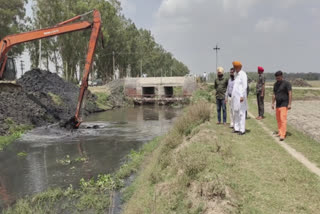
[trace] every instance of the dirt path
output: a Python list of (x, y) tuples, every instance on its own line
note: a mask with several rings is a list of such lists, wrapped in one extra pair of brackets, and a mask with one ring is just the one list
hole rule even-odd
[[(273, 131), (272, 131), (268, 128), (266, 126), (262, 121), (254, 120), (276, 141), (281, 147), (282, 147), (293, 157), (301, 163), (312, 172), (320, 177), (320, 168), (317, 167), (316, 164), (313, 163), (308, 160), (302, 153), (298, 152), (283, 141), (280, 141), (277, 137), (273, 135)], [(248, 112), (249, 116), (254, 119), (254, 115), (250, 112)]]
[[(320, 110), (319, 105), (320, 107), (320, 101), (318, 100), (312, 100), (308, 101), (293, 101), (292, 105), (292, 109), (289, 111), (288, 116), (288, 120), (289, 124), (311, 137), (317, 141), (320, 142)], [(271, 109), (271, 103), (266, 103), (265, 106), (265, 110), (269, 113), (273, 115), (275, 114), (275, 111)]]

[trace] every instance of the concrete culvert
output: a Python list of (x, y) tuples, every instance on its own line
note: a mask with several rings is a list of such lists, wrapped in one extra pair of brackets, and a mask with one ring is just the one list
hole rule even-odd
[(164, 86), (165, 96), (166, 97), (173, 97), (174, 95), (174, 91), (172, 86), (166, 86), (165, 88)]
[(143, 87), (143, 97), (154, 97), (155, 95), (155, 87)]

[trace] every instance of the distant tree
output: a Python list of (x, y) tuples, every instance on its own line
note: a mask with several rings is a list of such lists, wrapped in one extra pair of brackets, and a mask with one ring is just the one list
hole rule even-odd
[[(19, 32), (23, 29), (24, 25), (23, 21), (25, 16), (25, 4), (29, 1), (25, 0), (0, 0), (0, 37), (1, 39), (8, 35), (14, 34)], [(22, 52), (24, 47), (20, 45), (13, 48), (10, 54), (18, 54)]]
[[(48, 27), (77, 15), (82, 14), (93, 8), (98, 9), (101, 13), (102, 25), (102, 33), (104, 37), (105, 45), (104, 50), (101, 46), (99, 41), (95, 56), (94, 71), (97, 77), (107, 81), (111, 79), (113, 75), (113, 59), (115, 59), (115, 66), (119, 68), (121, 76), (126, 76), (126, 71), (129, 66), (131, 70), (132, 77), (141, 76), (141, 69), (149, 76), (161, 76), (169, 74), (176, 75), (184, 75), (189, 73), (189, 69), (182, 63), (177, 60), (160, 45), (156, 43), (150, 31), (142, 29), (138, 29), (130, 19), (126, 19), (121, 13), (121, 3), (117, 0), (106, 1), (104, 0), (49, 0), (35, 0), (34, 15), (31, 26), (35, 29), (42, 27)], [(70, 81), (78, 81), (82, 73), (84, 67), (88, 41), (90, 36), (90, 31), (82, 31), (68, 34), (49, 39), (42, 40), (42, 61), (46, 62), (53, 61), (56, 65), (56, 72), (61, 66), (64, 78)], [(39, 41), (36, 41), (28, 47), (31, 53), (31, 58), (34, 65), (38, 65), (39, 51)], [(90, 15), (87, 19), (91, 19)]]

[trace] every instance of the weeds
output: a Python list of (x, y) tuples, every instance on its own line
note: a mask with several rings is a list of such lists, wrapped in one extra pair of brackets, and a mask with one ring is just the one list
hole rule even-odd
[(72, 160), (70, 157), (70, 155), (66, 155), (63, 159), (56, 160), (57, 163), (65, 166), (70, 165), (74, 163), (84, 162), (82, 163), (84, 163), (88, 161), (88, 157), (84, 156), (82, 157), (78, 157)]
[(20, 158), (24, 158), (28, 155), (27, 154), (26, 152), (21, 152), (17, 153), (17, 156)]
[(189, 135), (194, 128), (204, 122), (209, 120), (210, 118), (211, 109), (210, 108), (210, 104), (204, 101), (199, 101), (199, 102), (187, 108), (187, 109), (183, 116), (179, 117), (175, 123), (173, 129), (177, 130), (178, 133), (182, 135)]
[(196, 90), (193, 94), (191, 99), (191, 103), (196, 103), (200, 101), (213, 102), (215, 101), (215, 97), (213, 91), (214, 90), (208, 90), (198, 89), (200, 90)]
[(19, 125), (14, 122), (11, 118), (7, 118), (5, 121), (5, 124), (9, 127), (9, 131), (8, 136), (0, 136), (0, 151), (1, 151), (10, 144), (17, 139), (25, 132), (33, 128), (31, 127), (33, 126), (25, 125)]
[(109, 102), (109, 94), (105, 92), (94, 92), (94, 93), (97, 97), (97, 98), (96, 102), (99, 108), (105, 110), (113, 109), (112, 108), (112, 106)]

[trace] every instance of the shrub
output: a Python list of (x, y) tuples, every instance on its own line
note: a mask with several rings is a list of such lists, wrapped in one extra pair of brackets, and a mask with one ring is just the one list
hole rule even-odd
[(187, 108), (186, 112), (180, 117), (177, 120), (174, 126), (174, 128), (179, 134), (184, 135), (189, 135), (194, 127), (210, 119), (210, 114), (211, 110), (210, 105), (208, 102), (203, 101), (199, 101), (199, 102)]

